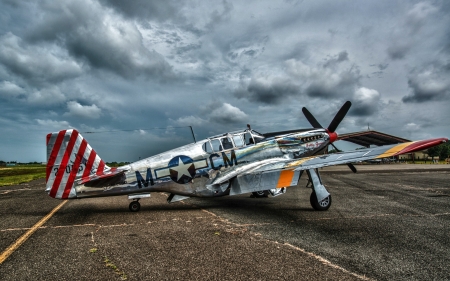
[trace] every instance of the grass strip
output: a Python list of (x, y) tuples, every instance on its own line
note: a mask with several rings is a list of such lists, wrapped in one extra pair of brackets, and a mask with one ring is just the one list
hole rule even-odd
[(46, 168), (43, 164), (38, 166), (24, 166), (4, 167), (0, 167), (0, 186), (6, 186), (15, 185), (28, 182), (34, 180), (44, 178), (46, 177)]

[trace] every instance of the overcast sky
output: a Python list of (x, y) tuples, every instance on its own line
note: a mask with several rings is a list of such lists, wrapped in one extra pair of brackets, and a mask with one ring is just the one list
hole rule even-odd
[(450, 137), (450, 1), (271, 1), (209, 1), (87, 0), (29, 1), (1, 0), (0, 9), (0, 161), (46, 161), (45, 137), (47, 133), (70, 128), (78, 129), (105, 161), (134, 161), (192, 141), (190, 130), (185, 126), (193, 126), (197, 140), (231, 130), (244, 129), (249, 122), (256, 131), (264, 132), (311, 127), (300, 110), (305, 105), (323, 126), (327, 126), (341, 105), (349, 99), (354, 106), (336, 131), (344, 133), (372, 129), (414, 140), (435, 137)]

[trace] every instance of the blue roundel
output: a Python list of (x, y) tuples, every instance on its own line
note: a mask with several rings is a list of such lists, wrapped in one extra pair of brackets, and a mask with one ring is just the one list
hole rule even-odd
[(194, 177), (196, 172), (194, 163), (193, 159), (187, 156), (183, 155), (179, 155), (171, 159), (168, 165), (169, 170), (170, 174), (170, 178), (175, 182), (181, 184), (185, 184), (191, 181)]

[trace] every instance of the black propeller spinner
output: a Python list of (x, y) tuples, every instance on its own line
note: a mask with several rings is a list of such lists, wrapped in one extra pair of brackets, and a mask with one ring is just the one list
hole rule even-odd
[[(342, 107), (340, 109), (331, 122), (326, 130), (329, 135), (330, 135), (330, 145), (332, 145), (335, 150), (339, 152), (340, 150), (331, 142), (333, 142), (337, 139), (337, 135), (335, 132), (338, 126), (346, 115), (349, 110), (351, 106), (351, 102), (350, 101), (346, 101)], [(308, 108), (304, 107), (303, 106), (302, 111), (306, 118), (314, 128), (324, 128), (307, 109)], [(348, 162), (348, 166), (355, 174), (357, 171), (353, 164), (349, 163)]]

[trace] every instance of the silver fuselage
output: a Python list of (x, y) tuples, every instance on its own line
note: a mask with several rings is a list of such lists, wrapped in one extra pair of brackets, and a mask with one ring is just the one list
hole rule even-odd
[[(254, 169), (273, 160), (282, 159), (297, 159), (317, 154), (323, 151), (329, 143), (329, 136), (325, 129), (313, 129), (308, 131), (302, 131), (259, 139), (255, 136), (255, 144), (242, 144), (241, 148), (234, 140), (233, 147), (225, 149), (216, 149), (212, 151), (207, 151), (206, 146), (218, 139), (226, 137), (233, 139), (233, 133), (213, 137), (193, 143), (117, 168), (121, 173), (113, 180), (98, 180), (95, 185), (91, 183), (83, 184), (80, 179), (75, 185), (76, 197), (81, 198), (120, 195), (156, 192), (166, 192), (177, 195), (195, 197), (215, 197), (228, 195), (230, 191), (226, 188), (211, 188), (217, 182), (223, 184), (231, 181), (235, 175)], [(241, 135), (253, 131), (247, 130), (240, 132)]]

